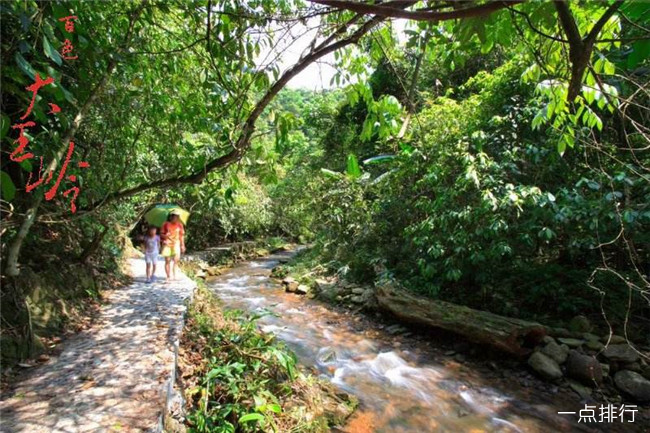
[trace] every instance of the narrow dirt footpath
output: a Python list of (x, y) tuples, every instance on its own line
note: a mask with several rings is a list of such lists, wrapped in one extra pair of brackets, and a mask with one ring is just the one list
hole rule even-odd
[[(169, 385), (173, 380), (177, 343), (181, 332), (186, 300), (192, 295), (196, 284), (183, 274), (179, 274), (179, 281), (164, 284), (162, 279), (152, 284), (145, 284), (145, 265), (143, 259), (131, 259), (131, 266), (134, 282), (129, 286), (109, 293), (107, 305), (103, 306), (97, 321), (89, 328), (66, 341), (62, 353), (45, 364), (31, 370), (12, 392), (0, 400), (0, 431), (4, 433), (153, 432), (160, 430), (161, 415), (166, 404)], [(162, 275), (162, 263), (158, 264), (158, 274)]]

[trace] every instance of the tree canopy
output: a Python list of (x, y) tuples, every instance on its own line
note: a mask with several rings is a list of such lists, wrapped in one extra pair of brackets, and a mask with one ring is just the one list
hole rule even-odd
[[(131, 228), (154, 201), (176, 201), (193, 210), (193, 223), (205, 228), (205, 237), (245, 237), (274, 232), (318, 241), (328, 259), (363, 276), (382, 268), (432, 295), (483, 291), (496, 306), (504, 294), (495, 288), (501, 284), (531, 291), (529, 309), (540, 299), (560, 299), (570, 286), (583, 293), (591, 286), (604, 297), (608, 286), (648, 299), (648, 233), (650, 193), (648, 178), (648, 67), (650, 15), (642, 2), (407, 1), (363, 2), (325, 0), (241, 1), (146, 0), (111, 2), (15, 1), (2, 3), (2, 235), (3, 275), (16, 278), (33, 253), (63, 241), (65, 254), (86, 259), (98, 238), (105, 255), (115, 255), (120, 232)], [(334, 63), (333, 90), (318, 92), (287, 89), (287, 84), (309, 66), (319, 61)], [(28, 88), (38, 77), (54, 79), (38, 91), (25, 133), (32, 157), (17, 162), (18, 124), (33, 96)], [(45, 196), (50, 184), (26, 192), (30, 180), (59, 176), (72, 140), (75, 182), (65, 179), (57, 195)], [(306, 47), (292, 65), (285, 64), (289, 49), (308, 37)], [(75, 184), (80, 188), (74, 214), (70, 210), (71, 196), (62, 193)], [(66, 39), (74, 46), (74, 61), (62, 58)], [(60, 18), (76, 15), (73, 33)], [(576, 311), (574, 299), (561, 308)], [(566, 286), (559, 282), (573, 269)], [(551, 278), (554, 284), (529, 283)]]

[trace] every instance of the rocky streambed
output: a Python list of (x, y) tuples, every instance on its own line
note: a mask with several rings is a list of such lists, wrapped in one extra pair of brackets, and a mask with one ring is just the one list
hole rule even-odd
[[(269, 278), (274, 267), (289, 257), (289, 252), (237, 265), (229, 270), (204, 269), (206, 284), (223, 302), (225, 307), (239, 309), (261, 316), (258, 322), (263, 332), (274, 334), (294, 351), (303, 365), (360, 400), (360, 408), (340, 431), (353, 433), (370, 432), (518, 432), (537, 433), (553, 431), (616, 432), (646, 431), (650, 421), (647, 409), (639, 405), (634, 423), (578, 423), (578, 416), (557, 413), (564, 411), (580, 411), (586, 403), (594, 404), (601, 398), (597, 391), (583, 398), (571, 388), (570, 382), (563, 378), (547, 381), (521, 361), (440, 332), (419, 326), (407, 326), (373, 309), (373, 289), (340, 282), (321, 280), (309, 285), (303, 280), (286, 280)], [(540, 343), (533, 354), (554, 343), (566, 350), (559, 338), (551, 337)], [(558, 367), (565, 378), (567, 360)], [(323, 302), (316, 298), (330, 299), (334, 302)]]
[[(571, 330), (560, 328), (545, 328), (546, 335), (528, 349), (529, 354), (519, 360), (513, 359), (514, 363), (519, 363), (519, 369), (526, 369), (537, 378), (548, 382), (550, 389), (560, 387), (574, 392), (581, 401), (588, 402), (610, 404), (629, 404), (647, 408), (650, 403), (650, 368), (647, 348), (641, 347), (621, 336), (613, 334), (599, 336), (589, 332), (591, 325), (585, 317), (578, 316), (570, 322)], [(278, 267), (274, 272), (287, 292), (321, 299), (333, 304), (359, 310), (379, 311), (376, 295), (377, 290), (373, 287), (363, 287), (333, 278), (312, 280), (309, 284), (290, 277), (281, 277), (285, 269)]]

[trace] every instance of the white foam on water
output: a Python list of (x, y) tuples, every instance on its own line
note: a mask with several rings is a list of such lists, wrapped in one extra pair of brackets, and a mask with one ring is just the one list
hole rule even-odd
[(417, 368), (411, 366), (394, 351), (381, 353), (372, 359), (359, 362), (349, 361), (345, 362), (345, 365), (337, 369), (332, 380), (337, 385), (341, 386), (345, 384), (344, 378), (349, 375), (353, 374), (355, 375), (366, 374), (376, 378), (378, 382), (387, 381), (394, 387), (409, 389), (415, 392), (422, 400), (429, 401), (433, 398), (431, 392), (434, 383), (442, 377), (442, 373), (432, 368)]
[(250, 279), (250, 276), (246, 275), (244, 275), (242, 276), (230, 278), (226, 281), (230, 284), (233, 285), (240, 285), (244, 283)]
[(335, 350), (328, 346), (320, 348), (317, 354), (317, 363), (322, 366), (333, 365), (331, 364), (336, 364), (337, 360), (337, 354)]
[(493, 419), (492, 417), (492, 422), (497, 425), (504, 425), (511, 428), (514, 431), (519, 433), (523, 433), (523, 431), (514, 424), (513, 423), (503, 419), (494, 417)]
[(212, 286), (218, 290), (216, 291), (223, 291), (240, 293), (245, 291), (249, 289), (249, 287), (245, 286), (239, 286), (227, 284), (222, 284), (224, 285), (216, 286)]
[(476, 402), (472, 394), (468, 391), (461, 391), (459, 394), (461, 397), (474, 412), (485, 415), (490, 415), (491, 411), (486, 407)]
[(284, 330), (284, 328), (276, 325), (270, 324), (269, 325), (265, 325), (260, 328), (264, 333), (272, 333), (277, 335), (278, 334)]
[[(496, 417), (494, 412), (485, 406), (476, 401), (472, 392), (468, 391), (462, 391), (459, 393), (462, 398), (474, 412), (489, 417), (493, 424), (508, 427), (510, 431), (515, 431), (520, 433), (524, 433), (516, 425), (509, 421)], [(502, 402), (507, 401), (507, 399), (490, 389), (483, 389), (481, 394), (478, 394), (478, 398), (483, 397)], [(484, 391), (487, 394), (483, 394)]]
[(252, 304), (257, 306), (258, 305), (262, 304), (266, 299), (265, 297), (254, 297), (252, 298), (246, 298), (247, 301)]
[(287, 310), (285, 310), (286, 313), (293, 314), (305, 315), (306, 313), (302, 311), (295, 308), (291, 308)]

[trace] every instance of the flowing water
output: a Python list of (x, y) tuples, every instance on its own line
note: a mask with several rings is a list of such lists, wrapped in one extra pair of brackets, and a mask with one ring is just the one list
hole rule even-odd
[(241, 264), (223, 275), (209, 285), (227, 307), (251, 312), (265, 310), (276, 314), (263, 316), (259, 321), (262, 331), (276, 335), (296, 353), (301, 363), (359, 398), (361, 406), (345, 430), (351, 432), (401, 433), (412, 432), (501, 432), (505, 433), (526, 432), (572, 431), (577, 426), (549, 420), (559, 410), (574, 410), (554, 408), (544, 404), (528, 404), (491, 386), (488, 381), (464, 377), (455, 369), (422, 355), (419, 349), (407, 350), (399, 347), (395, 337), (384, 331), (359, 328), (359, 316), (334, 311), (325, 304), (283, 291), (278, 283), (269, 278), (270, 269), (281, 259), (288, 257), (288, 252), (268, 258)]

